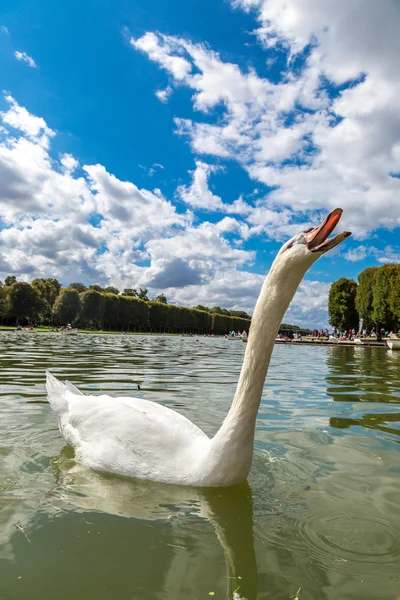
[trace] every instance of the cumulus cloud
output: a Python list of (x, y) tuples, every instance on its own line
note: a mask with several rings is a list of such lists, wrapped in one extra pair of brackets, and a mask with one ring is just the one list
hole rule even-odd
[[(75, 175), (79, 163), (71, 154), (63, 154), (58, 161), (51, 154), (51, 142), (55, 134), (42, 118), (32, 115), (8, 95), (9, 109), (0, 115), (5, 126), (0, 147), (0, 175), (2, 182), (0, 194), (0, 213), (4, 226), (0, 233), (0, 249), (3, 276), (13, 271), (25, 277), (28, 273), (65, 277), (70, 273), (81, 273), (80, 278), (94, 277), (105, 282), (112, 276), (108, 269), (111, 265), (119, 278), (143, 274), (131, 262), (148, 257), (142, 246), (150, 238), (159, 234), (171, 235), (175, 227), (179, 229), (191, 222), (191, 213), (178, 214), (173, 205), (158, 192), (141, 189), (131, 182), (121, 181), (100, 165), (83, 165), (84, 176)], [(96, 224), (90, 224), (94, 215)]]
[(202, 283), (201, 282), (201, 274), (187, 262), (178, 257), (169, 261), (164, 259), (160, 259), (152, 270), (151, 277), (148, 281), (148, 285), (154, 288), (163, 290), (167, 288), (181, 288)]
[(361, 246), (351, 249), (344, 254), (344, 258), (351, 262), (356, 262), (364, 260), (370, 256), (380, 263), (395, 263), (400, 262), (400, 248), (394, 248), (391, 246), (386, 246), (381, 249), (371, 246), (359, 245)]
[(208, 186), (210, 174), (219, 170), (217, 166), (210, 165), (200, 161), (196, 161), (196, 168), (192, 175), (192, 183), (188, 186), (179, 186), (177, 192), (181, 199), (192, 207), (194, 208), (213, 211), (220, 211), (224, 209), (224, 205), (220, 197), (212, 193)]
[[(29, 280), (37, 276), (54, 276), (66, 283), (77, 279), (90, 283), (112, 284), (122, 287), (148, 286), (154, 295), (162, 290), (167, 291), (169, 300), (189, 305), (203, 303), (251, 309), (257, 296), (263, 276), (247, 273), (245, 269), (254, 263), (256, 253), (233, 246), (225, 236), (241, 232), (242, 222), (230, 216), (211, 222), (196, 223), (192, 211), (178, 212), (173, 203), (159, 191), (140, 188), (131, 181), (121, 181), (101, 164), (79, 166), (77, 159), (70, 154), (52, 155), (52, 141), (56, 134), (42, 118), (33, 115), (8, 96), (9, 109), (1, 114), (4, 125), (0, 147), (0, 171), (3, 184), (0, 193), (0, 208), (3, 227), (0, 231), (0, 278), (14, 272), (21, 280)], [(208, 176), (215, 168), (204, 163), (196, 166), (206, 194), (208, 189)], [(193, 173), (192, 183), (184, 191), (194, 206), (198, 183)], [(246, 202), (240, 197), (232, 207), (234, 213), (249, 212)], [(151, 168), (163, 169), (158, 163)]]
[[(400, 172), (400, 120), (397, 102), (400, 92), (400, 39), (396, 30), (400, 17), (400, 4), (394, 0), (388, 0), (384, 7), (365, 3), (360, 0), (351, 3), (319, 2), (315, 0), (233, 0), (236, 9), (253, 10), (259, 22), (256, 33), (268, 59), (272, 58), (271, 49), (279, 47), (287, 52), (287, 64), (280, 83), (273, 82), (252, 70), (242, 71), (236, 64), (223, 61), (218, 53), (205, 46), (180, 37), (148, 33), (131, 43), (135, 48), (144, 52), (170, 75), (172, 84), (191, 88), (195, 118), (176, 116), (177, 134), (188, 137), (194, 153), (237, 160), (253, 179), (274, 188), (264, 201), (265, 208), (281, 206), (303, 214), (309, 219), (318, 211), (340, 206), (345, 209), (343, 225), (361, 239), (377, 228), (394, 229), (400, 225), (400, 179), (392, 174)], [(293, 69), (295, 57), (299, 57), (303, 68)], [(177, 69), (174, 59), (184, 60), (184, 68)], [(200, 116), (207, 112), (207, 120)]]
[(166, 103), (171, 95), (173, 91), (172, 87), (170, 86), (165, 87), (167, 88), (161, 89), (156, 91), (155, 94), (157, 97), (161, 102)]
[(15, 51), (14, 55), (17, 59), (18, 60), (26, 63), (29, 67), (33, 68), (37, 68), (37, 65), (32, 57), (31, 57), (25, 52)]

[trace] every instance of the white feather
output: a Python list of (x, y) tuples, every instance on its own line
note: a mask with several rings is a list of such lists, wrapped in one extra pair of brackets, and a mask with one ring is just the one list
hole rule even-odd
[(249, 473), (253, 452), (255, 424), (263, 387), (277, 331), (283, 316), (304, 274), (319, 255), (308, 250), (306, 244), (292, 244), (280, 251), (263, 286), (254, 312), (242, 369), (232, 406), (218, 433), (211, 440), (204, 432), (182, 415), (160, 404), (137, 398), (84, 395), (70, 383), (63, 384), (47, 372), (47, 389), (49, 401), (58, 418), (60, 430), (67, 443), (74, 447), (77, 460), (95, 469), (143, 479), (176, 484), (203, 486), (229, 486), (245, 480)]

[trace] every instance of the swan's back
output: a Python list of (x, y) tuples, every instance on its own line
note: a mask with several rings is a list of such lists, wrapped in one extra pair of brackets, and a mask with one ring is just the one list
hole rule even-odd
[(206, 434), (182, 415), (162, 405), (139, 398), (111, 397), (106, 395), (94, 396), (84, 395), (70, 383), (63, 384), (48, 372), (46, 384), (49, 402), (57, 417), (60, 430), (66, 442), (74, 448), (77, 459), (96, 470), (112, 472), (123, 475), (156, 481), (190, 483), (189, 479), (193, 474), (193, 467), (198, 457), (204, 454), (210, 442)]

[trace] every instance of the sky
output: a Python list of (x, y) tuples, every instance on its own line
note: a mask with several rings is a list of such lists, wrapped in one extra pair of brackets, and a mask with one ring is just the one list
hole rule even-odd
[(148, 288), (151, 297), (164, 292), (169, 302), (189, 306), (200, 304), (252, 311), (266, 273), (282, 243), (305, 229), (318, 224), (331, 208), (340, 207), (345, 211), (339, 228), (353, 231), (353, 236), (321, 259), (307, 272), (284, 321), (311, 327), (327, 326), (327, 297), (331, 283), (342, 276), (355, 278), (364, 267), (400, 261), (400, 35), (400, 3), (396, 0), (381, 2), (317, 0), (118, 0), (54, 3), (43, 0), (3, 0), (0, 14), (0, 280), (11, 274), (28, 282), (37, 277), (56, 277), (65, 285), (74, 281), (106, 286)]

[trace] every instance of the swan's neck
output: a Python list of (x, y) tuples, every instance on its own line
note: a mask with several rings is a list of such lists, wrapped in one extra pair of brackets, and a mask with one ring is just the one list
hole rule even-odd
[(212, 441), (213, 455), (214, 460), (224, 462), (227, 469), (237, 471), (239, 481), (247, 477), (250, 468), (253, 450), (255, 425), (263, 388), (276, 336), (283, 317), (310, 263), (306, 264), (287, 265), (279, 256), (274, 262), (263, 286), (253, 314), (246, 350), (237, 388), (231, 408), (220, 429)]

